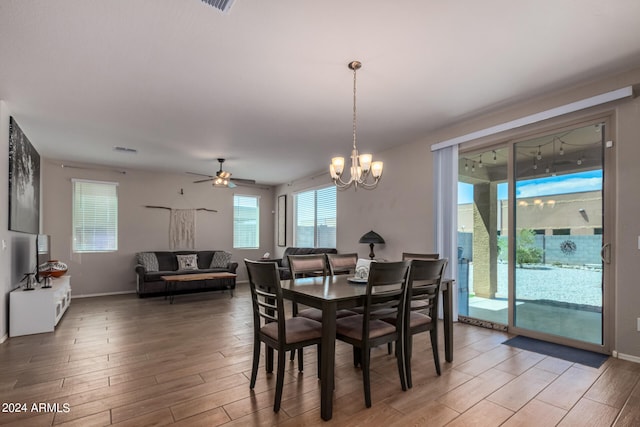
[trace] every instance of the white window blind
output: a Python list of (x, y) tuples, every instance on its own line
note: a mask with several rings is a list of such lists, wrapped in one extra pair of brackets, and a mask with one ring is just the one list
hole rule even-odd
[(118, 247), (118, 208), (117, 183), (81, 180), (73, 179), (73, 211), (72, 215), (73, 229), (73, 252), (103, 252), (116, 251)]
[(234, 195), (234, 248), (245, 249), (255, 249), (259, 247), (259, 196), (254, 196)]
[(295, 246), (302, 247), (336, 247), (336, 187), (333, 186), (324, 188), (295, 194), (295, 227), (294, 232)]

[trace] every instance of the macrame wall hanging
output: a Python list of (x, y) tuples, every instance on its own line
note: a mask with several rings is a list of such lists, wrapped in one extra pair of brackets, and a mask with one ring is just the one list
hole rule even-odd
[(147, 205), (146, 208), (165, 209), (170, 211), (169, 238), (169, 246), (171, 250), (184, 249), (195, 249), (196, 219), (195, 215), (196, 211), (218, 212), (215, 210), (205, 208), (191, 209), (177, 209), (161, 206), (153, 206)]

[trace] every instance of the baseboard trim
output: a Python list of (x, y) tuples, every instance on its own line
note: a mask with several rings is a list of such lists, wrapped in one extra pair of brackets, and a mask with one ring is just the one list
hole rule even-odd
[(614, 351), (614, 356), (620, 359), (637, 363), (640, 363), (640, 357), (626, 354), (621, 353), (617, 352)]
[(2, 336), (2, 338), (0, 338), (0, 344), (4, 343), (8, 338), (9, 337), (8, 334), (4, 334), (6, 335)]
[(136, 293), (135, 289), (130, 291), (113, 292), (103, 293), (88, 294), (76, 295), (72, 295), (71, 299), (82, 298), (96, 297), (103, 296), (111, 296), (116, 295), (131, 294), (135, 294)]

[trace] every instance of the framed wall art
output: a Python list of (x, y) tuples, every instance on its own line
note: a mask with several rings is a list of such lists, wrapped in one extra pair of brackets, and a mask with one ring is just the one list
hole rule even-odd
[(278, 231), (278, 246), (282, 247), (286, 246), (286, 195), (280, 195), (278, 198), (277, 223)]
[(34, 234), (39, 233), (40, 171), (40, 156), (17, 124), (13, 117), (10, 117), (9, 130), (9, 230)]

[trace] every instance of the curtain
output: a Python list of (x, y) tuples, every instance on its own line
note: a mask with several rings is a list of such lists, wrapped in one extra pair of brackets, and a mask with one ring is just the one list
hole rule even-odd
[[(442, 258), (448, 258), (449, 262), (445, 276), (452, 278), (457, 278), (458, 271), (457, 230), (458, 149), (458, 145), (452, 145), (434, 151), (434, 176), (435, 190), (434, 194), (435, 224), (435, 248)], [(458, 288), (456, 283), (450, 292), (453, 300), (453, 319), (457, 322), (458, 314)]]

